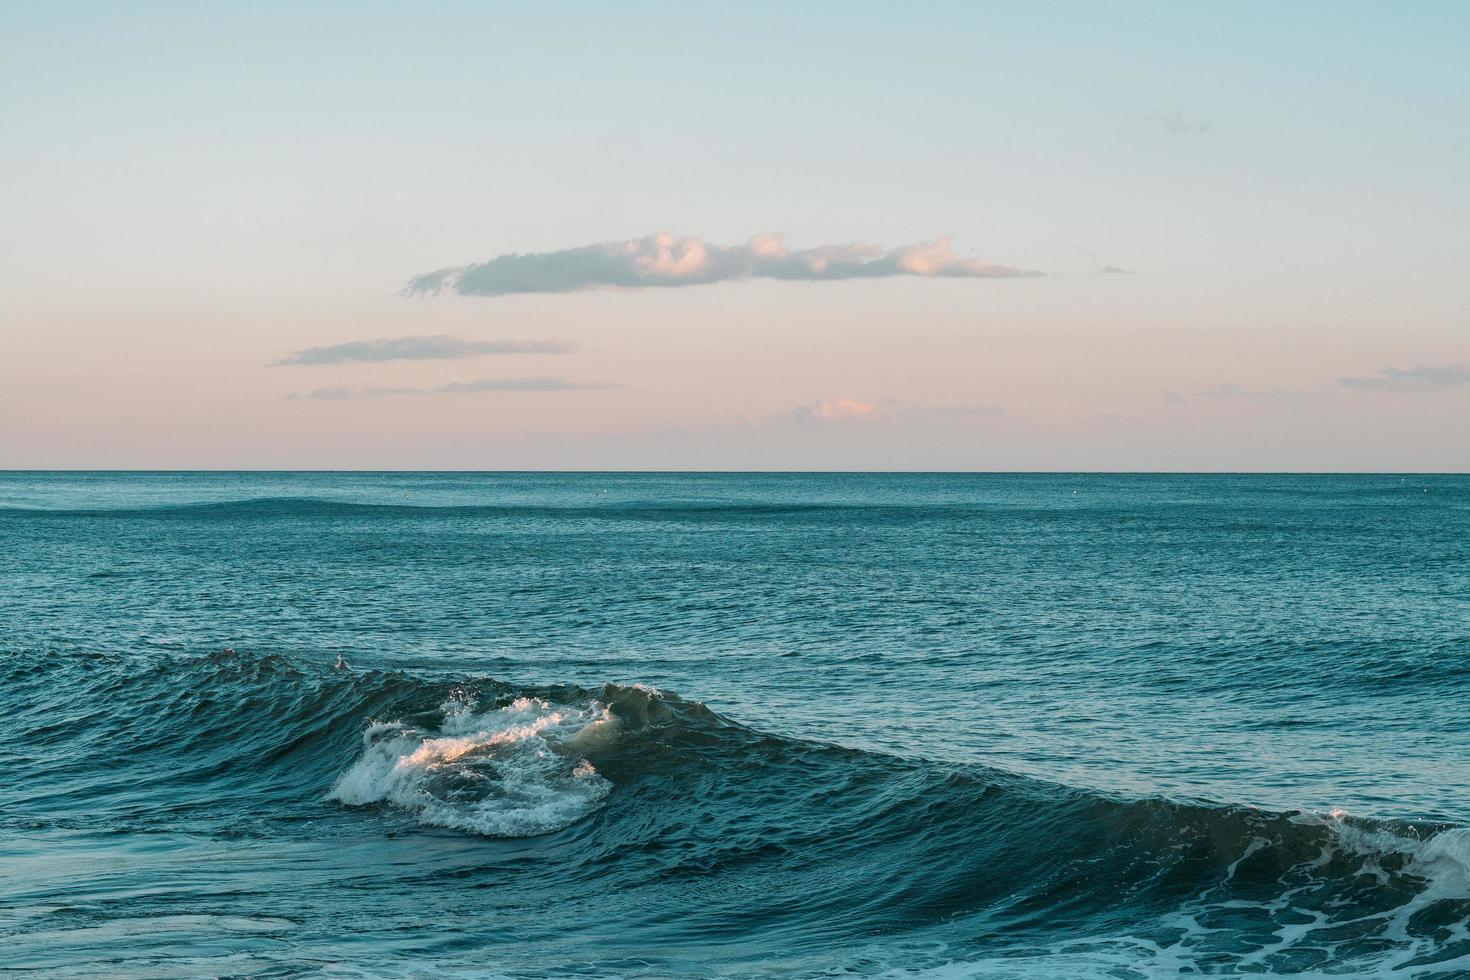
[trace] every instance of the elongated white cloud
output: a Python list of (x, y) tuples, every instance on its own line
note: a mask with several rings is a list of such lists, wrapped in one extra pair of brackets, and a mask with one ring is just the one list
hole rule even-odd
[(324, 365), (354, 362), (382, 362), (400, 360), (461, 359), (504, 354), (565, 354), (575, 351), (575, 345), (559, 341), (474, 340), (446, 335), (433, 335), (360, 341), (303, 349), (277, 361), (275, 365)]
[(622, 388), (621, 384), (578, 380), (561, 377), (523, 377), (519, 378), (498, 378), (450, 383), (433, 388), (366, 385), (338, 385), (321, 387), (305, 393), (293, 393), (287, 397), (294, 399), (338, 400), (390, 396), (418, 396), (442, 394), (458, 394), (492, 392), (558, 392), (584, 390), (600, 390)]
[(1470, 368), (1462, 364), (1437, 367), (1422, 366), (1406, 369), (1387, 367), (1381, 369), (1378, 376), (1362, 377), (1344, 377), (1338, 379), (1340, 385), (1351, 389), (1406, 394), (1442, 390), (1470, 384)]
[(743, 245), (725, 246), (709, 244), (696, 237), (677, 237), (661, 232), (635, 239), (601, 243), (544, 253), (508, 253), (483, 263), (443, 269), (413, 277), (405, 288), (409, 295), (431, 295), (447, 289), (461, 295), (496, 296), (526, 293), (553, 293), (602, 288), (678, 287), (754, 279), (826, 281), (903, 276), (965, 278), (1003, 278), (1040, 275), (1036, 272), (956, 256), (949, 238), (887, 250), (878, 245), (858, 243), (789, 250), (777, 234), (755, 236)]

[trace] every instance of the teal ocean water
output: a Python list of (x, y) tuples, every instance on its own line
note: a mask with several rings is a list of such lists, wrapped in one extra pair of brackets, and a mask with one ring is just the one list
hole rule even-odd
[(1470, 977), (1470, 478), (1449, 476), (358, 474), (0, 474), (0, 972), (39, 977), (1161, 977), (1199, 975)]

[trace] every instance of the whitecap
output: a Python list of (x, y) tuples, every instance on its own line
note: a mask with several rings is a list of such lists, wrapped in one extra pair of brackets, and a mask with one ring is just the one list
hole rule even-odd
[(609, 793), (612, 785), (578, 751), (572, 737), (606, 720), (605, 708), (595, 703), (581, 708), (554, 704), (538, 698), (520, 698), (507, 705), (482, 712), (471, 698), (459, 693), (442, 707), (438, 730), (425, 731), (399, 721), (373, 723), (365, 730), (362, 756), (337, 780), (328, 797), (352, 807), (385, 802), (413, 812), (421, 823), (495, 837), (523, 837), (555, 832), (592, 813)]

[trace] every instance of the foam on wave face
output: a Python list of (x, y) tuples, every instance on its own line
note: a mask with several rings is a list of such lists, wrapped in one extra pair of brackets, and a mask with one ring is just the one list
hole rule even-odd
[(442, 719), (434, 732), (399, 721), (373, 723), (365, 732), (363, 755), (337, 780), (328, 797), (351, 806), (386, 802), (414, 812), (421, 823), (503, 838), (532, 836), (558, 831), (594, 811), (612, 788), (588, 761), (577, 754), (578, 737), (608, 731), (616, 724), (603, 706), (595, 702), (580, 708), (524, 697), (507, 705), (482, 712), (473, 700), (460, 694), (441, 706)]

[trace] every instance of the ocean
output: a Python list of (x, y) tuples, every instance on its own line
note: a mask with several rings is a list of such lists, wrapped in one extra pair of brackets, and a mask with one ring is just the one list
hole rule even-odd
[(492, 473), (11, 473), (0, 483), (0, 973), (40, 977), (1164, 977), (1198, 975), (1470, 977), (1470, 477), (1405, 475), (1048, 475)]

